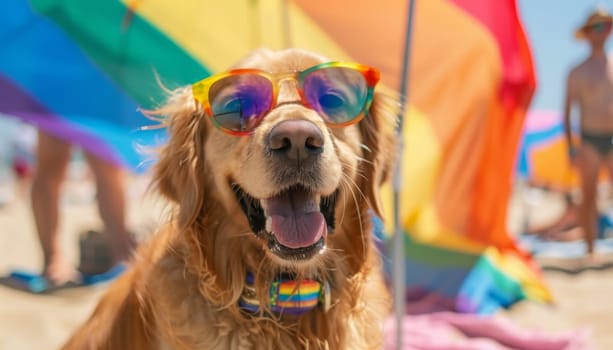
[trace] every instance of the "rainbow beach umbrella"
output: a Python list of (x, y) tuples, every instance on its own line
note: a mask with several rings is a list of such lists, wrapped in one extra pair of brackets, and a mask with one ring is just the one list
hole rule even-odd
[[(423, 1), (417, 3), (411, 66), (410, 108), (403, 130), (405, 149), (401, 159), (403, 178), (402, 200), (400, 206), (401, 221), (405, 232), (405, 272), (407, 311), (416, 313), (442, 309), (470, 313), (490, 314), (523, 299), (551, 301), (552, 296), (543, 281), (538, 268), (506, 229), (507, 209), (515, 167), (515, 158), (526, 110), (536, 85), (529, 46), (522, 28), (515, 1)], [(382, 231), (393, 232), (388, 227)]]
[(561, 113), (555, 111), (539, 110), (530, 110), (527, 114), (522, 134), (517, 162), (517, 174), (518, 178), (534, 186), (541, 186), (568, 191), (578, 185), (577, 173), (570, 162), (568, 147), (565, 137), (564, 124)]

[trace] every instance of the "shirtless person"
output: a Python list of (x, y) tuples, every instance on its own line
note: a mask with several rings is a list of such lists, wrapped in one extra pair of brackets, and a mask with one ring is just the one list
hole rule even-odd
[[(594, 241), (597, 230), (597, 219), (598, 215), (597, 200), (597, 185), (599, 171), (603, 165), (613, 179), (613, 64), (607, 57), (605, 50), (605, 43), (611, 32), (613, 21), (613, 17), (605, 11), (596, 11), (590, 15), (576, 33), (577, 39), (584, 40), (590, 45), (591, 51), (590, 56), (570, 71), (567, 81), (564, 113), (566, 137), (572, 162), (578, 168), (581, 181), (582, 199), (580, 207), (580, 224), (583, 229), (589, 257), (594, 258)], [(570, 127), (570, 116), (573, 105), (578, 107), (580, 117), (581, 135), (581, 141), (580, 145), (573, 144)]]

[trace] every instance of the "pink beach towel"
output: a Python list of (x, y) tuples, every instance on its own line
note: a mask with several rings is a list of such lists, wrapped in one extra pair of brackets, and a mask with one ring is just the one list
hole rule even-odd
[[(420, 315), (408, 315), (404, 317), (403, 328), (403, 346), (401, 350), (508, 350), (512, 349), (531, 350), (591, 350), (595, 348), (589, 342), (590, 330), (578, 330), (557, 333), (520, 329), (510, 321), (499, 316), (482, 316), (470, 314), (461, 314), (449, 312), (436, 313)], [(386, 335), (385, 350), (395, 350), (395, 319), (390, 316), (385, 325)]]

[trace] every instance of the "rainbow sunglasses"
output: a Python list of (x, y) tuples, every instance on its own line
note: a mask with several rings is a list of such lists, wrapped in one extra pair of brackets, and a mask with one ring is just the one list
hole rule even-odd
[(237, 136), (251, 135), (263, 119), (277, 104), (277, 98), (280, 83), (289, 80), (296, 81), (302, 104), (319, 113), (327, 124), (332, 127), (343, 127), (360, 121), (368, 111), (372, 102), (374, 89), (381, 76), (377, 69), (355, 63), (329, 62), (311, 67), (303, 71), (274, 74), (257, 69), (237, 69), (209, 77), (192, 85), (192, 95), (201, 104), (215, 126), (226, 133)]

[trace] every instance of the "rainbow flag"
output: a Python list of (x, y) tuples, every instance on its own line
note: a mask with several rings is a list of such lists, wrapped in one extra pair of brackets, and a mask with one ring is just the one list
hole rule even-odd
[[(407, 297), (441, 301), (437, 305), (465, 312), (489, 313), (525, 298), (548, 301), (551, 297), (530, 257), (521, 250), (505, 225), (516, 151), (525, 113), (535, 87), (531, 56), (514, 0), (423, 0), (416, 4), (410, 74), (409, 102), (403, 133), (405, 148), (402, 161), (404, 178), (401, 208), (402, 222), (406, 233)], [(408, 1), (326, 0), (186, 0), (178, 1), (156, 0), (31, 0), (35, 9), (61, 27), (56, 33), (80, 54), (82, 64), (87, 65), (100, 79), (73, 81), (79, 87), (64, 100), (68, 106), (84, 92), (92, 92), (98, 99), (90, 99), (98, 105), (128, 106), (129, 110), (157, 103), (161, 92), (155, 77), (170, 88), (202, 79), (211, 73), (224, 70), (251, 50), (263, 46), (276, 49), (292, 46), (316, 51), (336, 60), (355, 61), (377, 67), (382, 71), (382, 84), (395, 90), (400, 85)], [(33, 96), (42, 86), (12, 79), (13, 88)], [(109, 93), (102, 98), (96, 91), (105, 84), (127, 104), (116, 104)], [(54, 67), (57, 76), (64, 77), (73, 69), (72, 65)], [(390, 188), (385, 188), (387, 213), (392, 214)], [(26, 11), (23, 1), (12, 0), (11, 5)], [(390, 228), (380, 228), (384, 237), (389, 237)], [(138, 125), (141, 121), (134, 113), (130, 120)], [(53, 101), (40, 98), (47, 109)], [(0, 72), (6, 76), (7, 69), (0, 65)], [(40, 22), (52, 27), (46, 19)], [(23, 23), (18, 28), (30, 28)], [(100, 117), (112, 115), (112, 110)]]

